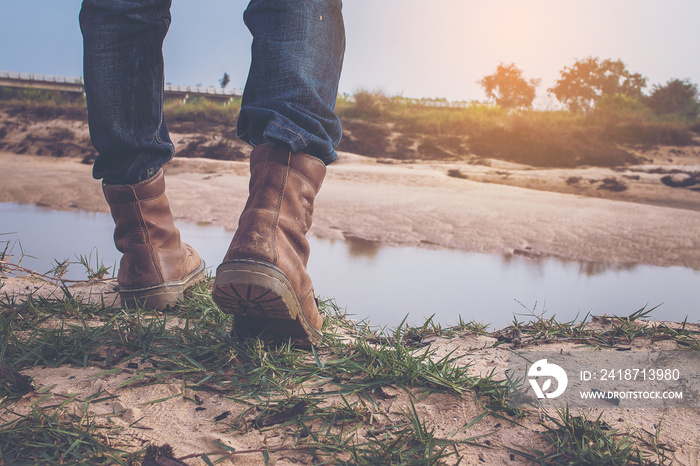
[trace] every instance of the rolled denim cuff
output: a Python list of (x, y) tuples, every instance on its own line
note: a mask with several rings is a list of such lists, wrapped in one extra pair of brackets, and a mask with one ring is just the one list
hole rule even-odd
[(260, 108), (243, 108), (239, 116), (238, 127), (239, 132), (238, 137), (255, 147), (269, 143), (286, 145), (294, 152), (302, 152), (320, 159), (327, 165), (333, 163), (337, 158), (335, 148), (339, 142), (342, 132), (339, 121), (330, 126), (336, 134), (328, 134), (323, 124), (314, 119), (307, 116), (297, 115), (296, 120), (302, 120), (303, 127), (295, 123), (289, 118), (273, 110)]

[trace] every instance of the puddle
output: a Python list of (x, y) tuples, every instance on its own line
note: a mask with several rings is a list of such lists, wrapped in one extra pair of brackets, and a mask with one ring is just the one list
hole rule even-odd
[[(446, 326), (457, 323), (460, 315), (463, 320), (489, 323), (492, 331), (511, 324), (515, 313), (520, 321), (531, 320), (530, 310), (538, 314), (544, 309), (546, 319), (555, 314), (558, 321), (568, 321), (587, 313), (625, 316), (643, 307), (661, 306), (651, 314), (656, 319), (697, 322), (700, 318), (700, 272), (681, 267), (629, 266), (513, 256), (488, 255), (451, 250), (433, 250), (409, 247), (388, 247), (357, 238), (335, 241), (310, 237), (311, 253), (309, 268), (317, 293), (322, 297), (331, 297), (357, 319), (367, 319), (374, 325), (396, 327), (407, 314), (410, 324), (422, 324), (425, 318), (434, 314), (434, 321)], [(41, 272), (49, 270), (55, 260), (76, 259), (76, 255), (95, 255), (108, 267), (118, 264), (119, 255), (112, 242), (113, 224), (108, 213), (58, 212), (31, 205), (0, 203), (0, 251), (8, 240), (16, 259), (23, 252), (35, 257), (24, 257), (22, 265)], [(213, 272), (228, 247), (232, 234), (219, 226), (179, 224), (183, 239), (195, 247)], [(84, 268), (79, 264), (73, 264), (66, 278), (85, 279)]]

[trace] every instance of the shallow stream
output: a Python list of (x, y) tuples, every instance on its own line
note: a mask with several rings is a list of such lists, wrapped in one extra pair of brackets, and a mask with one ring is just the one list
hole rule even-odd
[[(491, 331), (512, 324), (514, 316), (520, 321), (526, 321), (545, 312), (545, 319), (555, 315), (558, 322), (584, 318), (587, 313), (626, 316), (641, 308), (659, 306), (650, 316), (662, 320), (698, 322), (700, 318), (700, 272), (681, 267), (629, 266), (516, 256), (504, 256), (409, 247), (390, 247), (358, 239), (335, 241), (310, 237), (311, 255), (308, 267), (318, 296), (332, 298), (354, 318), (367, 320), (374, 325), (395, 327), (408, 315), (407, 322), (417, 326), (433, 314), (434, 321), (444, 326), (455, 325), (459, 319), (488, 323)], [(24, 253), (22, 265), (40, 272), (51, 270), (55, 260), (76, 259), (78, 255), (92, 255), (92, 264), (98, 260), (111, 268), (118, 264), (119, 254), (112, 243), (113, 223), (108, 213), (60, 212), (29, 205), (0, 202), (0, 251), (8, 244), (16, 260)], [(228, 246), (233, 233), (220, 227), (178, 224), (184, 240), (196, 248), (213, 274)], [(85, 279), (85, 269), (79, 264), (72, 264), (66, 278)]]

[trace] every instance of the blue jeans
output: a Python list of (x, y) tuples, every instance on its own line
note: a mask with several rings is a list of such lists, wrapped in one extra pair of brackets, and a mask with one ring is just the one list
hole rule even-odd
[[(91, 140), (98, 154), (93, 169), (93, 176), (110, 184), (132, 184), (149, 178), (175, 154), (163, 114), (164, 80), (162, 45), (171, 21), (170, 10), (171, 0), (84, 0), (80, 14), (80, 24), (84, 42), (84, 75)], [(305, 152), (330, 165), (336, 158), (335, 148), (340, 141), (342, 132), (340, 122), (334, 111), (345, 46), (345, 36), (341, 10), (343, 0), (251, 0), (244, 14), (245, 23), (253, 35), (252, 60), (237, 127), (239, 137), (253, 146), (271, 143), (287, 145), (293, 152)]]

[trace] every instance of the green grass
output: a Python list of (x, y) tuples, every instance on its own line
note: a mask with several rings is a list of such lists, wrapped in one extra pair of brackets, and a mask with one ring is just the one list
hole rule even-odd
[[(56, 367), (62, 365), (104, 367), (104, 375), (128, 371), (131, 377), (124, 385), (165, 383), (170, 380), (180, 380), (187, 389), (206, 390), (212, 387), (234, 399), (256, 407), (263, 418), (299, 402), (296, 388), (304, 384), (329, 385), (322, 393), (304, 395), (305, 410), (287, 420), (306, 440), (298, 449), (322, 458), (371, 465), (380, 460), (389, 464), (427, 464), (422, 460), (455, 454), (445, 450), (445, 445), (459, 443), (437, 438), (429, 428), (415, 419), (415, 410), (405, 413), (406, 421), (357, 444), (355, 432), (368, 421), (375, 391), (388, 384), (410, 392), (440, 391), (459, 396), (470, 388), (481, 389), (484, 380), (469, 377), (459, 358), (447, 356), (433, 363), (430, 348), (413, 348), (406, 345), (402, 328), (390, 337), (375, 333), (348, 320), (330, 300), (320, 306), (328, 314), (324, 344), (311, 353), (287, 343), (264, 341), (257, 338), (238, 340), (229, 335), (230, 319), (215, 308), (209, 294), (210, 281), (190, 290), (186, 302), (165, 314), (142, 309), (116, 311), (105, 303), (86, 303), (68, 293), (62, 298), (33, 296), (20, 301), (8, 296), (0, 297), (0, 364), (14, 375), (33, 366)], [(59, 455), (62, 450), (74, 453), (70, 461), (100, 464), (103, 457), (122, 461), (131, 454), (100, 447), (94, 426), (87, 417), (76, 418), (62, 406), (52, 410), (37, 405), (33, 413), (0, 428), (0, 442), (5, 461), (38, 461), (57, 465), (67, 457)], [(31, 384), (0, 384), (0, 399), (6, 403), (32, 390)], [(360, 338), (351, 344), (340, 335), (341, 330), (353, 337), (371, 335), (385, 343), (371, 344)], [(322, 402), (331, 394), (346, 400), (342, 405), (325, 406)], [(123, 368), (128, 361), (139, 361), (139, 369), (131, 370)], [(21, 444), (32, 444), (37, 448), (21, 449)], [(488, 385), (499, 386), (499, 381), (489, 380)], [(233, 364), (236, 371), (226, 370)], [(344, 427), (349, 421), (353, 428)]]
[[(572, 342), (599, 348), (612, 348), (629, 345), (637, 338), (645, 339), (651, 343), (667, 340), (673, 340), (679, 347), (691, 350), (700, 350), (700, 332), (690, 328), (687, 324), (687, 319), (680, 323), (680, 328), (671, 328), (667, 324), (643, 322), (657, 308), (648, 308), (644, 307), (627, 316), (592, 317), (588, 313), (582, 320), (575, 319), (568, 322), (558, 322), (555, 315), (548, 318), (533, 312), (525, 315), (530, 319), (526, 322), (520, 322), (515, 315), (512, 325), (497, 332), (500, 342), (508, 342), (508, 335), (515, 331), (519, 334), (519, 345), (523, 347), (545, 343), (550, 343), (560, 341)], [(593, 329), (588, 326), (589, 318), (599, 321), (605, 326), (601, 329)]]
[[(211, 280), (190, 290), (185, 303), (164, 313), (141, 309), (116, 311), (107, 303), (87, 303), (67, 293), (62, 298), (34, 296), (22, 300), (0, 295), (0, 367), (16, 375), (29, 367), (102, 366), (104, 376), (127, 372), (131, 376), (122, 386), (164, 383), (176, 379), (188, 390), (203, 391), (214, 389), (231, 399), (254, 407), (259, 413), (256, 419), (266, 419), (303, 402), (303, 408), (273, 428), (290, 426), (300, 439), (295, 450), (335, 464), (429, 464), (455, 454), (453, 446), (465, 442), (438, 437), (433, 428), (420, 419), (414, 407), (400, 414), (404, 420), (378, 431), (373, 429), (377, 394), (386, 386), (398, 387), (412, 399), (431, 392), (442, 392), (454, 397), (472, 396), (486, 408), (508, 412), (507, 401), (497, 398), (506, 394), (506, 386), (492, 377), (478, 378), (467, 375), (468, 362), (452, 355), (436, 359), (430, 347), (415, 344), (428, 335), (451, 333), (430, 322), (420, 328), (401, 327), (389, 335), (348, 319), (331, 300), (320, 303), (326, 315), (324, 344), (310, 352), (285, 342), (232, 338), (230, 317), (221, 313), (210, 299)], [(47, 407), (37, 403), (32, 413), (0, 427), (3, 460), (10, 464), (35, 461), (50, 464), (68, 462), (101, 464), (109, 458), (120, 462), (146, 454), (113, 450), (101, 444), (97, 432), (105, 425), (93, 422), (87, 414), (78, 417), (66, 407), (72, 403)], [(0, 385), (0, 407), (35, 389), (31, 384), (7, 383)], [(322, 391), (299, 393), (297, 388), (306, 384), (325, 387)], [(325, 404), (328, 396), (340, 397), (343, 403)], [(224, 458), (232, 452), (208, 452), (208, 456)], [(125, 369), (129, 361), (139, 361), (139, 369)], [(371, 432), (358, 442), (359, 430)], [(265, 430), (264, 423), (253, 427)], [(88, 406), (90, 399), (79, 401)]]
[[(485, 324), (460, 320), (456, 325), (443, 327), (430, 318), (416, 328), (402, 324), (392, 331), (377, 329), (351, 319), (330, 300), (321, 301), (320, 308), (325, 315), (323, 343), (310, 351), (287, 342), (233, 337), (230, 332), (233, 317), (221, 313), (210, 298), (211, 278), (188, 291), (185, 302), (163, 313), (140, 308), (116, 310), (107, 302), (88, 302), (71, 294), (64, 285), (62, 297), (33, 295), (20, 299), (0, 293), (0, 408), (7, 410), (15, 400), (32, 392), (32, 411), (0, 426), (0, 464), (138, 464), (147, 454), (146, 449), (124, 451), (103, 441), (110, 432), (106, 419), (90, 415), (90, 405), (106, 399), (104, 393), (85, 398), (73, 394), (64, 399), (51, 393), (51, 387), (36, 387), (20, 372), (31, 367), (102, 367), (102, 371), (93, 377), (129, 375), (119, 386), (124, 387), (177, 382), (182, 388), (180, 393), (148, 403), (160, 403), (176, 396), (196, 404), (198, 396), (213, 392), (245, 407), (241, 414), (220, 422), (232, 432), (282, 432), (290, 441), (248, 452), (263, 459), (280, 454), (298, 454), (326, 464), (436, 464), (456, 460), (461, 446), (487, 448), (480, 438), (466, 436), (467, 429), (489, 418), (517, 427), (522, 419), (534, 416), (511, 403), (511, 381), (498, 379), (493, 373), (476, 377), (470, 373), (470, 360), (454, 353), (437, 356), (433, 343), (436, 339), (461, 337), (466, 334), (489, 335)], [(599, 418), (593, 421), (566, 413), (544, 418), (542, 438), (551, 448), (542, 450), (510, 450), (532, 462), (599, 464), (641, 463), (653, 451), (660, 459), (665, 453), (663, 445), (608, 429)], [(643, 309), (629, 316), (611, 319), (603, 330), (590, 331), (582, 320), (562, 323), (539, 316), (527, 323), (517, 321), (496, 336), (517, 332), (520, 347), (561, 340), (608, 348), (628, 344), (635, 338), (670, 339), (687, 348), (699, 350), (697, 333), (689, 329), (647, 325), (640, 321), (652, 311)], [(417, 407), (423, 397), (434, 392), (460, 402), (475, 403), (481, 414), (456, 432), (437, 432), (431, 420), (422, 418)], [(218, 449), (190, 454), (212, 464), (243, 454), (221, 444)], [(407, 400), (388, 415), (379, 407), (389, 387)], [(91, 275), (103, 265), (86, 258), (86, 274)], [(492, 346), (505, 344), (502, 338)]]
[[(0, 465), (41, 464), (49, 465), (54, 464), (96, 465), (131, 464), (140, 456), (109, 447), (100, 432), (106, 429), (86, 412), (77, 413), (68, 406), (76, 400), (70, 398), (58, 405), (33, 406), (30, 414), (0, 426)], [(96, 398), (91, 400), (83, 400), (81, 404), (98, 403), (105, 400)]]

